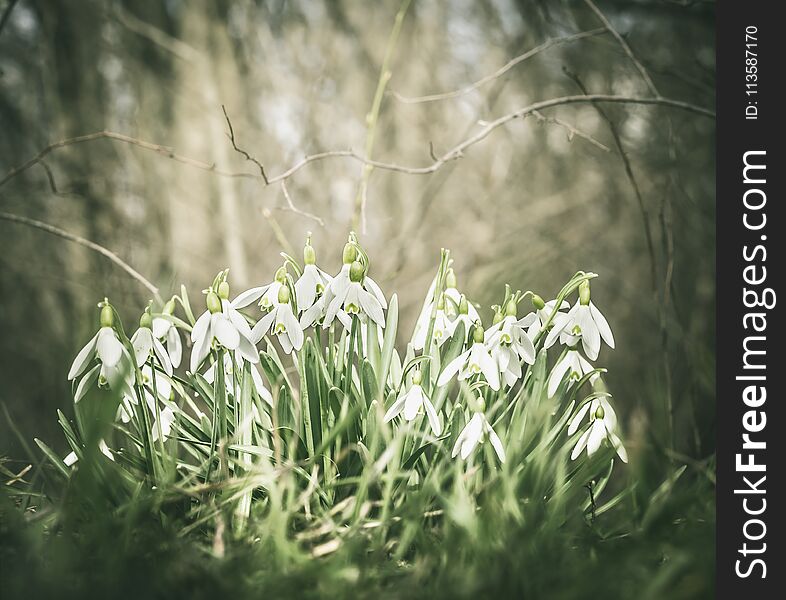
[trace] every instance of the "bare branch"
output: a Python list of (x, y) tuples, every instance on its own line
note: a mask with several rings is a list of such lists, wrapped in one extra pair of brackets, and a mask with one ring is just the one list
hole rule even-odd
[(246, 151), (238, 146), (236, 142), (234, 130), (231, 120), (224, 105), (222, 105), (222, 110), (229, 129), (228, 135), (234, 150), (244, 156), (249, 161), (255, 164), (258, 168), (261, 176), (265, 184), (268, 185), (269, 183), (264, 167), (261, 162), (251, 155)]
[(406, 97), (394, 91), (389, 92), (399, 101), (408, 104), (426, 103), (459, 97), (469, 93), (502, 76), (516, 66), (554, 46), (568, 43), (582, 39), (607, 33), (607, 28), (598, 28), (558, 38), (552, 38), (524, 53), (512, 59), (502, 67), (493, 73), (482, 78), (463, 88), (452, 91), (416, 97)]
[(589, 7), (603, 24), (605, 28), (616, 40), (639, 72), (642, 78), (646, 84), (651, 94), (660, 98), (660, 94), (645, 68), (642, 64), (636, 57), (631, 48), (624, 38), (617, 32), (603, 13), (595, 4), (592, 0), (584, 0), (585, 4)]
[(9, 1), (0, 18), (0, 34), (10, 17), (11, 13), (18, 1), (19, 0), (9, 0)]
[(63, 140), (49, 145), (25, 163), (9, 171), (0, 181), (0, 187), (38, 163), (55, 149), (104, 138), (115, 140), (151, 151), (178, 162), (225, 177), (236, 178), (261, 179), (268, 185), (281, 182), (311, 163), (339, 157), (349, 158), (374, 168), (413, 175), (424, 175), (433, 173), (450, 161), (461, 158), (467, 149), (483, 140), (495, 130), (516, 119), (561, 105), (603, 103), (654, 105), (674, 108), (711, 118), (715, 117), (714, 111), (687, 102), (661, 97), (645, 97), (599, 94), (590, 94), (559, 97), (537, 102), (484, 124), (481, 130), (452, 148), (427, 166), (409, 166), (372, 160), (363, 156), (352, 150), (328, 151), (307, 156), (280, 174), (266, 179), (252, 173), (221, 170), (215, 165), (176, 154), (172, 148), (148, 142), (115, 132), (103, 131)]
[(36, 155), (23, 164), (10, 170), (0, 181), (0, 188), (15, 177), (39, 163), (54, 150), (100, 139), (109, 139), (136, 146), (154, 152), (177, 162), (226, 177), (256, 179), (257, 175), (251, 173), (231, 172), (218, 169), (215, 164), (208, 163), (176, 154), (171, 147), (156, 144), (137, 139), (120, 133), (104, 130), (98, 132), (61, 140), (48, 145)]
[(577, 136), (582, 138), (599, 148), (610, 153), (610, 149), (604, 144), (592, 136), (578, 129), (572, 125), (558, 118), (544, 116), (540, 111), (534, 111), (532, 114), (537, 118), (539, 122), (554, 124), (567, 130), (569, 141), (572, 141), (573, 137)]
[(60, 237), (69, 241), (79, 244), (102, 255), (117, 265), (133, 278), (139, 282), (149, 291), (150, 291), (158, 302), (162, 302), (158, 288), (149, 281), (142, 275), (123, 260), (112, 251), (96, 243), (43, 222), (25, 217), (4, 212), (0, 212), (0, 220), (3, 220), (32, 227)]
[(292, 212), (313, 220), (317, 222), (322, 227), (324, 227), (324, 221), (317, 215), (299, 209), (293, 202), (286, 185), (285, 180), (282, 180), (280, 184), (284, 197), (287, 203), (287, 207), (278, 207), (282, 210), (288, 210)]

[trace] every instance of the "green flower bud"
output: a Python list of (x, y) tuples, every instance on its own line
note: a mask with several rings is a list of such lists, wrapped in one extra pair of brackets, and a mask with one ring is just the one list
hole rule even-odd
[(512, 298), (505, 304), (505, 316), (516, 317), (517, 315), (517, 302)]
[(174, 299), (170, 299), (165, 305), (163, 309), (163, 313), (169, 315), (175, 314), (174, 313), (176, 306), (175, 301)]
[(455, 273), (453, 269), (449, 268), (446, 274), (445, 284), (447, 289), (456, 288), (457, 286), (457, 282)]
[(579, 286), (579, 298), (581, 305), (588, 305), (590, 301), (590, 287), (589, 280), (584, 280)]
[(486, 403), (484, 398), (482, 396), (478, 396), (476, 399), (477, 407), (477, 411), (475, 412), (485, 412), (486, 407)]
[(496, 325), (502, 321), (504, 317), (500, 308), (499, 306), (495, 307), (495, 311), (493, 319), (492, 324)]
[(532, 303), (535, 309), (537, 310), (541, 310), (545, 307), (545, 303), (542, 298), (538, 295), (533, 293), (532, 298)]
[(465, 296), (462, 294), (460, 298), (459, 305), (459, 314), (463, 314), (464, 315), (468, 314), (468, 302)]
[(105, 303), (101, 310), (100, 315), (100, 327), (113, 327), (114, 321), (114, 312), (112, 307), (107, 303)]
[(275, 277), (274, 279), (280, 283), (285, 283), (286, 281), (286, 277), (287, 273), (286, 266), (281, 266), (276, 272)]
[(484, 343), (484, 331), (480, 321), (476, 321), (474, 325), (473, 338), (474, 343)]
[(413, 372), (412, 379), (413, 386), (414, 385), (420, 385), (422, 381), (422, 375), (421, 371), (418, 369)]
[(357, 250), (354, 244), (348, 242), (344, 247), (342, 255), (342, 260), (343, 264), (350, 264), (356, 261), (358, 255)]
[(230, 291), (230, 287), (227, 281), (222, 281), (219, 285), (217, 290), (219, 298), (224, 300), (228, 300)]
[(304, 261), (304, 265), (314, 265), (316, 262), (316, 254), (314, 248), (308, 242), (304, 247), (303, 253)]
[(290, 292), (288, 286), (284, 285), (279, 288), (278, 294), (278, 302), (284, 304), (290, 302)]
[(206, 301), (207, 307), (210, 313), (218, 313), (222, 311), (222, 304), (219, 297), (215, 292), (211, 290), (207, 293)]
[(445, 307), (445, 299), (444, 294), (440, 294), (439, 298), (437, 302), (437, 309), (440, 310), (444, 311)]
[(139, 322), (141, 328), (145, 328), (152, 329), (152, 317), (149, 312), (145, 311), (142, 315)]
[(598, 419), (603, 419), (605, 415), (605, 413), (604, 409), (602, 405), (599, 405), (596, 410), (595, 413), (595, 417)]
[(350, 282), (362, 282), (363, 278), (365, 274), (365, 269), (361, 263), (357, 261), (351, 262), (350, 273)]

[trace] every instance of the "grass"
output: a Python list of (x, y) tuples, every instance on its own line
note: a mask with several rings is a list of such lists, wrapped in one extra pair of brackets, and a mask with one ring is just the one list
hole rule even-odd
[[(395, 295), (387, 306), (384, 328), (349, 311), (349, 327), (307, 328), (303, 346), (286, 356), (273, 328), (266, 336), (259, 365), (265, 388), (259, 387), (251, 371), (257, 367), (215, 340), (196, 371), (167, 373), (166, 362), (154, 353), (106, 372), (106, 385), (85, 386), (72, 419), (58, 415), (76, 462), (68, 465), (41, 440), (30, 454), (31, 469), (18, 478), (10, 461), (1, 467), (6, 483), (0, 498), (0, 580), (5, 597), (70, 597), (336, 597), (367, 598), (492, 596), (535, 598), (709, 598), (714, 592), (714, 465), (679, 465), (651, 447), (632, 449), (630, 465), (621, 467), (611, 436), (595, 452), (570, 459), (577, 440), (602, 412), (590, 411), (587, 423), (568, 436), (568, 424), (583, 404), (609, 397), (602, 368), (563, 378), (553, 397), (547, 391), (552, 370), (570, 349), (545, 348), (545, 335), (556, 316), (550, 315), (534, 339), (536, 353), (518, 380), (495, 391), (488, 376), (478, 372), (461, 381), (437, 382), (439, 373), (483, 332), (459, 324), (440, 347), (434, 336), (440, 305), (457, 317), (464, 303), (444, 300), (454, 283), (449, 254), (444, 252), (425, 306), (426, 343), (422, 351), (393, 349), (399, 320)], [(424, 415), (385, 422), (385, 411), (418, 380), (440, 417), (438, 433)], [(483, 414), (501, 438), (504, 456), (493, 448), (489, 431), (466, 460), (451, 455), (459, 435), (475, 413)], [(278, 300), (297, 314), (296, 281), (303, 273), (297, 261), (286, 256)], [(184, 289), (177, 298), (182, 318), (169, 307), (154, 315), (189, 333), (197, 320)], [(137, 352), (110, 304), (104, 302), (101, 319), (130, 358)], [(579, 272), (557, 293), (557, 305), (578, 292), (581, 298), (595, 274)], [(369, 260), (351, 236), (344, 253), (365, 277)], [(497, 313), (511, 313), (529, 295), (507, 291)], [(225, 271), (211, 284), (207, 304), (227, 295)], [(175, 417), (170, 431), (163, 431), (162, 414), (170, 408)], [(116, 418), (121, 404), (131, 409), (126, 423)], [(163, 394), (162, 381), (173, 391)]]

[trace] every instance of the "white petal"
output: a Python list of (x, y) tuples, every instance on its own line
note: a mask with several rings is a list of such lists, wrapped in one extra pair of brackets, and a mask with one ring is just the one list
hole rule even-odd
[(240, 335), (238, 331), (227, 317), (220, 313), (216, 313), (211, 317), (213, 334), (218, 341), (227, 349), (234, 350), (238, 348), (240, 341)]
[(486, 430), (490, 441), (501, 463), (505, 463), (506, 458), (503, 446), (501, 441), (499, 437), (496, 433), (486, 421)]
[(548, 389), (548, 396), (549, 398), (553, 397), (566, 373), (571, 367), (571, 362), (570, 358), (571, 352), (569, 352), (553, 369), (549, 378)]
[(317, 294), (317, 284), (322, 283), (319, 278), (315, 265), (306, 265), (302, 275), (295, 284), (295, 288), (298, 310), (301, 312), (311, 307), (315, 302)]
[(384, 294), (381, 289), (378, 285), (374, 280), (367, 276), (366, 276), (364, 280), (364, 285), (373, 295), (379, 303), (383, 309), (387, 309), (387, 302)]
[(154, 337), (160, 339), (166, 335), (167, 335), (170, 329), (174, 328), (172, 322), (167, 319), (163, 317), (154, 317), (152, 321), (152, 329)]
[(500, 386), (499, 371), (496, 364), (491, 357), (485, 347), (479, 343), (474, 343), (473, 348), (479, 347), (479, 350), (475, 354), (482, 372), (490, 386), (494, 391), (499, 390)]
[(281, 344), (282, 348), (286, 354), (291, 354), (293, 349), (293, 345), (289, 337), (286, 333), (278, 335), (278, 339), (280, 344)]
[(98, 378), (99, 377), (101, 365), (96, 365), (82, 378), (77, 386), (74, 397), (74, 401), (75, 403), (82, 399), (92, 385), (94, 385)]
[(580, 437), (575, 445), (571, 454), (571, 460), (574, 460), (580, 455), (587, 443), (587, 440), (590, 434), (591, 428), (588, 428)]
[(467, 350), (449, 363), (446, 366), (438, 378), (437, 385), (442, 386), (446, 385), (464, 365), (470, 355), (470, 351)]
[(269, 390), (265, 387), (264, 382), (257, 368), (252, 366), (250, 370), (252, 378), (256, 391), (260, 398), (266, 402), (272, 407), (273, 405), (273, 399)]
[(153, 349), (159, 362), (165, 371), (168, 375), (172, 375), (173, 371), (172, 365), (166, 350), (159, 340), (155, 338), (152, 338), (153, 342)]
[(296, 350), (300, 350), (302, 348), (304, 341), (304, 333), (297, 319), (292, 311), (291, 306), (285, 305), (280, 308), (281, 319), (286, 329), (288, 335), (293, 346)]
[(75, 453), (73, 451), (64, 457), (63, 462), (66, 466), (71, 466), (76, 463), (78, 459)]
[(609, 438), (619, 457), (623, 462), (628, 463), (628, 457), (627, 452), (618, 436), (612, 432), (609, 433)]
[(431, 401), (424, 395), (423, 398), (423, 405), (431, 427), (435, 436), (440, 436), (442, 432), (441, 424), (437, 413)]
[(586, 414), (590, 407), (592, 403), (587, 401), (583, 406), (580, 407), (572, 419), (568, 428), (567, 433), (570, 436), (574, 434), (577, 430), (583, 418)]
[(382, 306), (376, 297), (368, 292), (362, 289), (358, 290), (358, 299), (362, 308), (368, 315), (371, 319), (381, 327), (385, 326), (385, 320)]
[(270, 285), (260, 287), (252, 288), (238, 295), (231, 303), (236, 310), (248, 306), (258, 300), (270, 286)]
[(96, 345), (99, 333), (97, 332), (85, 346), (80, 351), (73, 362), (68, 374), (67, 380), (72, 380), (83, 372), (93, 358)]
[(423, 401), (423, 395), (422, 388), (418, 385), (413, 385), (407, 393), (403, 412), (405, 420), (410, 421), (416, 417)]
[(99, 332), (96, 347), (97, 353), (103, 364), (109, 367), (116, 366), (123, 354), (123, 346), (117, 338), (113, 329), (109, 327), (102, 327)]
[(399, 395), (395, 402), (391, 405), (387, 411), (384, 416), (384, 422), (389, 422), (399, 414), (403, 409), (407, 398), (407, 394), (399, 394)]
[(606, 436), (606, 430), (601, 419), (597, 419), (592, 422), (589, 438), (587, 444), (587, 451), (589, 456), (592, 456), (599, 448), (601, 443)]
[(270, 330), (273, 323), (276, 317), (277, 307), (275, 307), (258, 321), (252, 329), (250, 340), (252, 344), (256, 345)]
[(190, 366), (191, 373), (196, 373), (198, 367), (209, 354), (212, 341), (212, 328), (210, 319), (208, 317), (207, 326), (201, 328), (200, 335), (194, 342), (191, 353)]
[[(242, 358), (254, 364), (259, 363), (259, 353), (256, 347), (249, 339), (242, 335), (241, 334), (237, 351), (242, 357)], [(252, 367), (252, 373), (254, 370)]]
[(599, 332), (603, 340), (614, 350), (615, 345), (613, 335), (607, 321), (600, 311), (595, 306), (591, 301), (589, 305), (592, 317), (598, 327)]
[(194, 325), (191, 332), (191, 339), (195, 344), (197, 340), (202, 338), (209, 327), (211, 320), (211, 314), (209, 311), (205, 311), (197, 320)]
[(172, 366), (177, 369), (180, 365), (182, 360), (182, 344), (178, 330), (174, 326), (167, 332), (167, 350), (168, 350)]
[(248, 322), (242, 314), (225, 301), (224, 300), (225, 313), (240, 334), (250, 338), (251, 336), (251, 328)]

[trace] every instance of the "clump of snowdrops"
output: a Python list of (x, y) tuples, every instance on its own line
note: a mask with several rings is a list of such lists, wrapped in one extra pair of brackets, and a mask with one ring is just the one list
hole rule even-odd
[(268, 283), (233, 295), (227, 271), (220, 272), (197, 302), (189, 299), (185, 287), (162, 306), (147, 306), (132, 333), (107, 298), (99, 303), (98, 331), (76, 356), (67, 378), (73, 382), (75, 421), (58, 414), (72, 452), (62, 459), (38, 439), (37, 443), (66, 479), (81, 468), (113, 472), (122, 484), (112, 492), (117, 503), (151, 489), (179, 500), (187, 530), (211, 536), (214, 551), (222, 553), (225, 536), (234, 535), (294, 546), (316, 556), (332, 553), (352, 534), (370, 537), (401, 558), (426, 525), (438, 531), (446, 521), (472, 532), (488, 510), (499, 511), (517, 521), (537, 519), (540, 514), (584, 514), (592, 518), (619, 501), (619, 496), (598, 506), (616, 458), (628, 462), (602, 368), (595, 364), (604, 345), (614, 349), (612, 330), (591, 297), (590, 282), (597, 274), (578, 271), (549, 302), (534, 293), (505, 289), (488, 322), (460, 287), (448, 250), (444, 250), (407, 348), (395, 348), (399, 327), (397, 295), (388, 296), (371, 277), (371, 261), (352, 233), (342, 251), (342, 267), (334, 277), (321, 269), (309, 234), (301, 262), (282, 252), (283, 264)]

